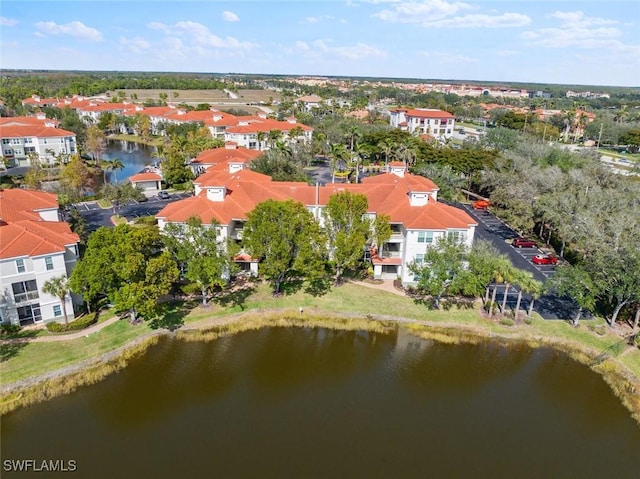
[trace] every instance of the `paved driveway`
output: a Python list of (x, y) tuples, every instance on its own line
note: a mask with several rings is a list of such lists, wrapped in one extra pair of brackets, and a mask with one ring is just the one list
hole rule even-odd
[[(169, 203), (175, 201), (189, 197), (190, 193), (172, 193), (169, 199), (161, 199), (155, 196), (143, 202), (132, 201), (118, 206), (117, 211), (118, 214), (132, 220), (138, 217), (149, 216), (156, 214)], [(102, 226), (112, 227), (111, 218), (115, 213), (114, 208), (103, 209), (94, 201), (92, 202), (85, 202), (76, 204), (75, 207), (88, 223), (88, 231), (91, 232)]]
[[(544, 283), (552, 276), (555, 270), (555, 266), (549, 265), (534, 265), (530, 258), (542, 252), (537, 248), (514, 248), (508, 241), (519, 236), (513, 229), (486, 210), (475, 210), (468, 204), (456, 204), (456, 206), (466, 211), (478, 222), (475, 238), (489, 242), (494, 245), (499, 252), (508, 256), (514, 265), (518, 268), (532, 273), (535, 279)], [(534, 304), (534, 310), (545, 319), (570, 319), (577, 314), (577, 307), (571, 299), (565, 297), (561, 297), (551, 292), (540, 297)], [(517, 297), (517, 288), (509, 290), (507, 304), (513, 306)], [(527, 308), (531, 297), (524, 294), (522, 308)], [(498, 285), (498, 297), (501, 302), (504, 288)]]

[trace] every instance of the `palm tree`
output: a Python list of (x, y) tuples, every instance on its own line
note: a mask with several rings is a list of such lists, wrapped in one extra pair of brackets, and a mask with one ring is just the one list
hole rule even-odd
[(394, 145), (393, 141), (389, 139), (386, 139), (378, 143), (378, 147), (382, 152), (385, 156), (385, 165), (388, 172), (388, 166), (390, 157), (393, 151)]
[(68, 283), (68, 278), (63, 275), (58, 277), (54, 277), (44, 283), (42, 290), (46, 293), (56, 297), (60, 299), (65, 320), (65, 325), (68, 324), (68, 321), (66, 305), (66, 296), (70, 293), (70, 289)]
[(519, 287), (518, 296), (514, 314), (514, 321), (518, 322), (517, 321), (523, 293), (533, 293), (540, 290), (542, 285), (539, 281), (535, 280), (530, 272), (519, 270), (518, 277), (516, 281)]
[(343, 143), (336, 143), (331, 145), (331, 154), (332, 156), (331, 161), (332, 179), (332, 183), (336, 182), (335, 181), (335, 171), (338, 161), (345, 161), (349, 158), (349, 154), (346, 147)]
[(263, 131), (258, 131), (256, 135), (257, 140), (258, 144), (258, 150), (261, 151), (262, 149), (263, 142), (264, 142), (267, 136), (265, 132)]
[(281, 139), (282, 135), (282, 131), (275, 129), (274, 130), (270, 130), (268, 133), (268, 138), (270, 146), (271, 147), (273, 147), (277, 141)]
[(114, 173), (114, 183), (117, 183), (117, 175), (116, 170), (123, 170), (125, 166), (122, 161), (118, 158), (115, 158), (110, 161), (111, 165), (110, 168)]

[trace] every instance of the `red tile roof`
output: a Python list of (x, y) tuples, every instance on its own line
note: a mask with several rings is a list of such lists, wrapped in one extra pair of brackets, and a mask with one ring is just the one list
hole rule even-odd
[(410, 117), (426, 118), (445, 119), (451, 119), (456, 117), (448, 112), (440, 110), (434, 109), (416, 109), (400, 108), (397, 108), (390, 111), (393, 112), (405, 112), (405, 116)]
[(425, 193), (438, 191), (437, 185), (427, 178), (406, 174), (403, 178), (391, 173), (365, 178), (361, 184), (329, 184), (318, 187), (301, 182), (275, 182), (268, 176), (245, 169), (232, 174), (228, 173), (228, 164), (220, 164), (210, 168), (207, 172), (196, 179), (194, 183), (204, 189), (208, 187), (226, 187), (225, 201), (215, 202), (206, 199), (206, 191), (202, 191), (197, 197), (171, 203), (156, 215), (168, 222), (183, 222), (193, 215), (200, 216), (204, 223), (214, 219), (222, 224), (228, 224), (233, 219), (245, 219), (247, 214), (258, 204), (269, 199), (281, 200), (292, 199), (308, 206), (315, 205), (326, 205), (331, 195), (347, 190), (352, 192), (365, 194), (368, 199), (370, 213), (388, 214), (393, 222), (399, 222), (411, 229), (465, 229), (476, 223), (467, 213), (457, 208), (430, 199), (425, 206), (410, 206), (409, 193)]
[(68, 224), (62, 222), (42, 220), (36, 211), (57, 208), (56, 196), (48, 193), (17, 189), (10, 190), (0, 190), (0, 254), (0, 258), (7, 259), (15, 257), (34, 256), (64, 252), (66, 246), (78, 243), (79, 236), (71, 231)]
[(64, 137), (76, 137), (75, 133), (59, 128), (49, 127), (42, 125), (31, 125), (27, 126), (15, 125), (0, 125), (0, 137), (5, 138), (21, 138), (34, 137), (41, 138)]
[(212, 165), (223, 163), (229, 161), (240, 161), (251, 160), (259, 156), (263, 153), (262, 151), (244, 148), (230, 148), (226, 147), (223, 147), (206, 150), (199, 154), (192, 162), (197, 164)]
[(161, 181), (162, 177), (158, 174), (151, 172), (142, 172), (144, 173), (140, 173), (130, 176), (129, 179), (130, 182), (157, 181)]

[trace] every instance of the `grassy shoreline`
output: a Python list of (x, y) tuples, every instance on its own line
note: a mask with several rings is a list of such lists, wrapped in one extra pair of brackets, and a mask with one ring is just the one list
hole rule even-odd
[(479, 309), (453, 309), (449, 311), (431, 311), (407, 298), (354, 285), (348, 284), (319, 297), (297, 292), (281, 298), (273, 298), (265, 285), (258, 285), (241, 305), (233, 302), (215, 305), (191, 307), (182, 319), (184, 324), (174, 333), (164, 330), (152, 330), (148, 324), (131, 326), (125, 321), (119, 321), (94, 334), (61, 343), (29, 343), (17, 345), (14, 354), (0, 362), (0, 414), (62, 394), (68, 393), (84, 385), (92, 384), (125, 367), (130, 359), (142, 353), (165, 333), (187, 341), (213, 340), (221, 336), (264, 327), (316, 327), (383, 332), (399, 326), (420, 337), (448, 343), (498, 341), (508, 346), (514, 342), (525, 343), (531, 347), (551, 347), (569, 355), (602, 376), (640, 425), (640, 349), (620, 347), (600, 362), (593, 362), (596, 357), (619, 337), (597, 325), (574, 328), (565, 321), (548, 322), (536, 317), (528, 324), (508, 326), (482, 316)]

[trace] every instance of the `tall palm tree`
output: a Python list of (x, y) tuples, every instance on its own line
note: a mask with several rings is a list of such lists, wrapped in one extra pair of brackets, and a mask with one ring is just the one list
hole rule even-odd
[(349, 157), (349, 153), (343, 143), (336, 143), (331, 145), (331, 157), (332, 183), (336, 182), (335, 181), (335, 170), (337, 165), (339, 161), (347, 161)]
[(385, 156), (385, 165), (388, 172), (388, 167), (389, 161), (395, 145), (394, 145), (393, 141), (389, 139), (385, 139), (378, 143), (378, 147), (382, 152)]
[(261, 151), (262, 149), (263, 144), (267, 136), (265, 132), (263, 131), (258, 131), (256, 135), (258, 146), (258, 150)]
[(111, 163), (110, 168), (114, 173), (114, 183), (117, 183), (117, 175), (116, 170), (123, 170), (125, 166), (122, 161), (118, 158), (114, 158), (109, 162)]
[(70, 290), (67, 277), (63, 275), (58, 277), (54, 277), (44, 283), (43, 288), (43, 292), (59, 298), (61, 303), (65, 321), (65, 325), (68, 324), (68, 319), (66, 305), (66, 298), (70, 292)]

